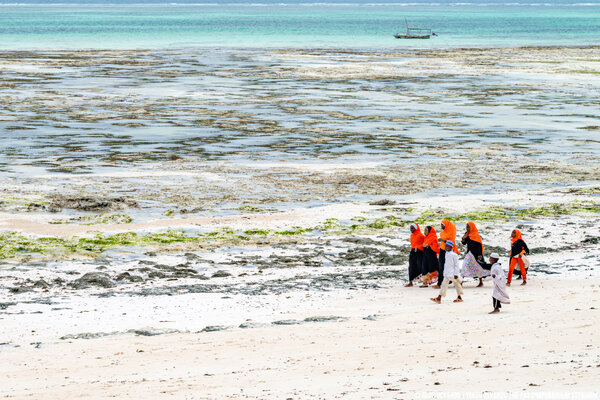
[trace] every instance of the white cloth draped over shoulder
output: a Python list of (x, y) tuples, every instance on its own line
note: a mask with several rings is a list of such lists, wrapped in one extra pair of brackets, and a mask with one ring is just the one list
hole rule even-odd
[(499, 262), (497, 262), (491, 266), (491, 272), (493, 279), (494, 284), (493, 297), (503, 303), (510, 304), (510, 299), (506, 285), (506, 276)]

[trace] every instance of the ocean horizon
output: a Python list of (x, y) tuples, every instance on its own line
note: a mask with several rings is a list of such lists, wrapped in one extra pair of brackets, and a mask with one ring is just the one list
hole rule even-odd
[[(368, 49), (487, 47), (556, 46), (588, 46), (600, 43), (600, 3), (574, 2), (425, 2), (268, 2), (173, 2), (71, 2), (62, 1), (43, 3), (34, 2), (0, 3), (0, 50), (41, 50), (183, 48), (342, 48)], [(396, 40), (393, 35), (406, 29), (406, 20), (410, 26), (432, 29), (437, 35), (428, 40)]]

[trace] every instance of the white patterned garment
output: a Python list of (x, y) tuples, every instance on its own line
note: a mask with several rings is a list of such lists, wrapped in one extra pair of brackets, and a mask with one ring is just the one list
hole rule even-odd
[(491, 269), (491, 273), (493, 277), (494, 287), (493, 293), (493, 297), (503, 303), (510, 304), (510, 299), (506, 285), (506, 277), (500, 263), (496, 262)]
[(491, 275), (490, 271), (483, 269), (480, 264), (476, 261), (475, 257), (469, 252), (468, 252), (465, 257), (463, 261), (462, 272), (462, 276), (465, 277), (483, 278)]

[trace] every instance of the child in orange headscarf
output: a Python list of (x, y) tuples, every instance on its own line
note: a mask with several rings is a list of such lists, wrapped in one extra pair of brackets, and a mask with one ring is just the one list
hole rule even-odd
[(432, 226), (427, 226), (424, 233), (425, 237), (423, 244), (424, 251), (423, 264), (422, 268), (423, 284), (421, 287), (426, 287), (433, 282), (437, 282), (437, 275), (439, 266), (437, 256), (440, 251), (438, 243), (437, 233)]
[(522, 285), (526, 285), (526, 271), (524, 263), (522, 257), (523, 254), (529, 254), (529, 250), (526, 244), (522, 238), (521, 233), (518, 229), (514, 229), (511, 234), (511, 241), (512, 243), (510, 255), (510, 260), (509, 271), (507, 281), (507, 286), (510, 286), (514, 270), (517, 263), (519, 264), (521, 274), (523, 280)]
[[(456, 243), (456, 226), (448, 220), (446, 219), (441, 221), (441, 226), (442, 230), (438, 240), (440, 244), (440, 251), (438, 261), (439, 265), (438, 272), (438, 280), (437, 284), (432, 287), (438, 289), (441, 287), (444, 276), (443, 274), (446, 256), (445, 245), (446, 241), (451, 241), (452, 243)], [(456, 245), (453, 245), (453, 251), (459, 255), (459, 252)]]
[(422, 266), (423, 262), (423, 252), (424, 254), (423, 244), (425, 237), (421, 231), (419, 225), (416, 223), (412, 223), (410, 227), (411, 234), (410, 238), (411, 244), (411, 249), (409, 257), (409, 281), (404, 287), (413, 287), (413, 282), (421, 273)]

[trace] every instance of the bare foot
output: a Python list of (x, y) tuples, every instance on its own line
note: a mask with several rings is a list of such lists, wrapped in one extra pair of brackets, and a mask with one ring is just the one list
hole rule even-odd
[(490, 314), (495, 314), (500, 312), (500, 310), (498, 309), (496, 309), (491, 312), (488, 313)]
[(527, 281), (523, 281), (521, 284), (521, 286), (528, 284), (527, 283)]
[(414, 283), (410, 282), (405, 285), (403, 286), (406, 287), (413, 287), (413, 284)]
[(509, 283), (508, 281), (506, 284), (507, 287), (510, 287), (511, 285), (510, 281)]
[(484, 281), (480, 280), (478, 285), (475, 287), (483, 287), (484, 285), (483, 286), (483, 282)]
[(437, 285), (430, 286), (435, 289), (440, 289), (440, 286), (436, 284)]
[(441, 304), (441, 300), (437, 298), (430, 298), (430, 300), (438, 304)]
[(462, 298), (458, 298), (453, 301), (454, 303), (463, 302), (463, 299)]

